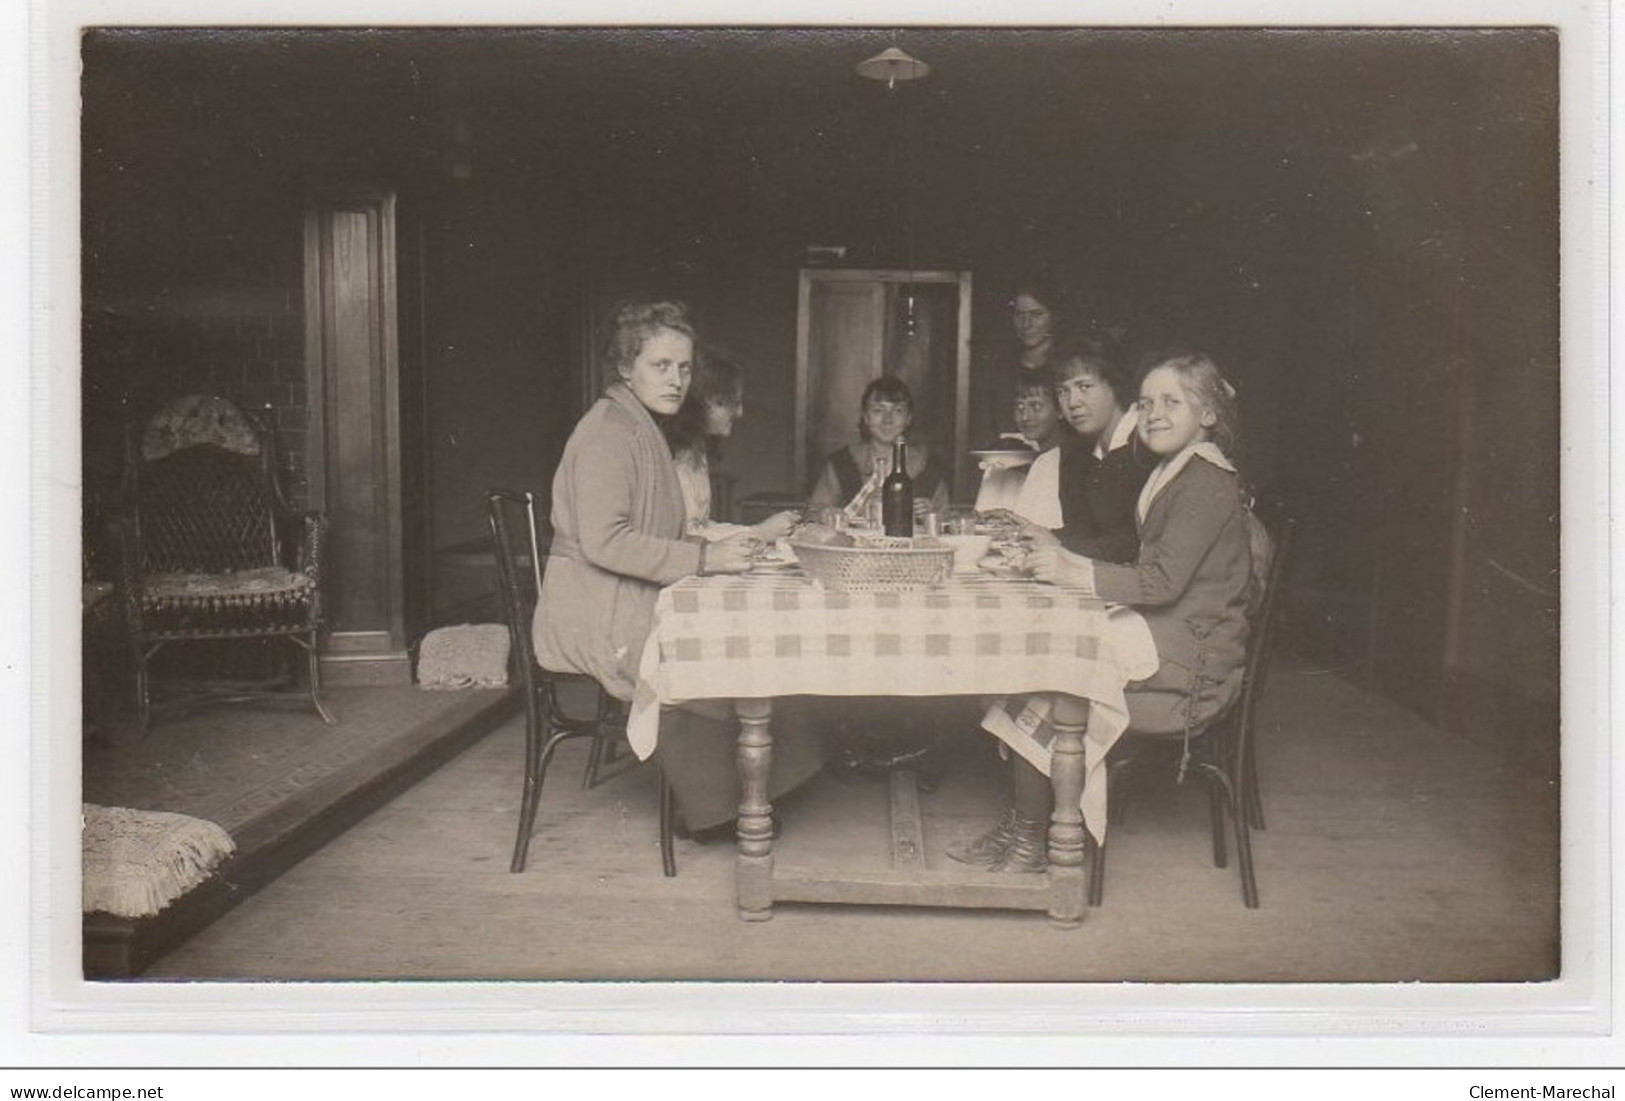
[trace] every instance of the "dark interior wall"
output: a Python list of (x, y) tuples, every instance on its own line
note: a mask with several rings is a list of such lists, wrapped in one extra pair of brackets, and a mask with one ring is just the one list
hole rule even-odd
[(569, 283), (573, 264), (533, 210), (545, 197), (500, 181), (485, 183), (476, 178), (445, 187), (429, 202), (422, 241), (424, 310), (419, 333), (425, 364), (425, 413), (423, 431), (433, 546), (440, 547), (480, 536), (485, 527), (484, 490), (497, 486), (541, 491), (580, 407), (570, 338), (574, 293)]
[(88, 303), (83, 325), (82, 451), (87, 556), (104, 567), (110, 561), (105, 528), (112, 520), (126, 447), (139, 440), (140, 428), (167, 400), (186, 393), (217, 393), (239, 405), (272, 431), (279, 474), (291, 505), (303, 509), (309, 500), (305, 463), (307, 412), (301, 277), (297, 252), (298, 221), (280, 220), (276, 237), (235, 280), (202, 287), (189, 282), (161, 284), (142, 292), (124, 291)]
[[(196, 32), (161, 44), (138, 35), (94, 31), (84, 38), (81, 129), (84, 457), (87, 500), (111, 500), (121, 464), (120, 439), (126, 425), (138, 425), (162, 402), (181, 393), (208, 391), (270, 416), (277, 426), (285, 487), (295, 505), (307, 504), (303, 222), (307, 207), (344, 185), (401, 178), (402, 157), (379, 131), (360, 141), (344, 118), (300, 101), (301, 73), (266, 61), (280, 49), (255, 49), (228, 36)], [(268, 79), (249, 79), (240, 63), (256, 56)], [(193, 53), (211, 59), (201, 66), (184, 61)], [(290, 140), (290, 135), (313, 135), (320, 140)]]
[[(1454, 668), (1538, 694), (1556, 685), (1556, 40), (1547, 33), (910, 31), (892, 35), (861, 28), (812, 32), (302, 34), (101, 42), (86, 47), (86, 310), (141, 317), (167, 298), (201, 302), (222, 288), (298, 287), (298, 216), (306, 197), (348, 180), (399, 191), (422, 307), (402, 324), (424, 365), (417, 448), (433, 547), (481, 536), (480, 491), (494, 483), (541, 489), (586, 397), (587, 323), (623, 294), (674, 294), (695, 306), (704, 335), (733, 351), (747, 367), (747, 415), (724, 454), (737, 496), (791, 486), (796, 277), (810, 244), (846, 246), (850, 267), (968, 268), (975, 274), (974, 358), (981, 363), (1008, 339), (1007, 289), (1024, 270), (1048, 267), (1074, 288), (1079, 314), (1211, 349), (1242, 391), (1248, 476), (1290, 502), (1305, 524), (1289, 614), (1298, 646), (1432, 714)], [(165, 384), (145, 333), (86, 354), (86, 394)], [(895, 39), (934, 64), (930, 79), (892, 91), (852, 76), (850, 64)]]
[[(1303, 632), (1331, 662), (1430, 716), (1473, 713), (1485, 728), (1523, 726), (1530, 713), (1555, 732), (1559, 642), (1556, 631), (1559, 496), (1556, 43), (1550, 36), (1531, 41), (1484, 40), (1474, 43), (1479, 72), (1452, 55), (1408, 78), (1409, 95), (1374, 104), (1367, 117), (1369, 142), (1352, 148), (1340, 175), (1326, 174), (1328, 207), (1316, 222), (1292, 344), (1307, 372), (1290, 371), (1280, 379), (1283, 473), (1308, 522), (1300, 607)], [(1501, 568), (1504, 555), (1517, 557), (1516, 579)]]
[[(1507, 726), (1545, 730), (1559, 715), (1560, 387), (1557, 103), (1552, 81), (1537, 81), (1520, 88), (1479, 83), (1469, 90), (1482, 114), (1499, 119), (1494, 145), (1463, 139), (1458, 149), (1467, 172), (1492, 183), (1466, 190), (1458, 285), (1465, 303), (1454, 333), (1452, 362), (1461, 398), (1456, 421), (1460, 460), (1455, 489), (1452, 602), (1445, 627), (1446, 709), (1460, 714), (1463, 725), (1492, 729)], [(1537, 58), (1536, 73), (1555, 75), (1556, 52), (1554, 44)], [(1521, 166), (1516, 173), (1504, 171), (1507, 162)]]

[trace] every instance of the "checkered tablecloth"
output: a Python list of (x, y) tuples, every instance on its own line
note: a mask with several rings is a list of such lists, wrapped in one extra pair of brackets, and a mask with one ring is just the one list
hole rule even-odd
[[(1124, 684), (1153, 674), (1159, 662), (1145, 621), (1130, 609), (1108, 608), (1093, 597), (1035, 582), (957, 576), (942, 587), (903, 592), (834, 592), (794, 574), (749, 574), (684, 579), (661, 591), (629, 718), (628, 737), (640, 758), (654, 753), (661, 705), (699, 699), (768, 698), (789, 695), (910, 696), (1065, 693), (1091, 701), (1086, 744), (1085, 818), (1103, 823), (1104, 789), (1095, 779), (1106, 753), (1127, 724)], [(1017, 751), (1032, 760), (1034, 747), (1007, 739)]]

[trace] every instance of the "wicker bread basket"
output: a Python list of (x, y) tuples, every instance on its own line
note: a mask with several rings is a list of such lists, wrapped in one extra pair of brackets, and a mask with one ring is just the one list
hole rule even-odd
[(925, 588), (944, 581), (953, 573), (954, 551), (951, 546), (837, 546), (792, 542), (790, 546), (805, 572), (828, 589), (839, 591), (896, 591)]

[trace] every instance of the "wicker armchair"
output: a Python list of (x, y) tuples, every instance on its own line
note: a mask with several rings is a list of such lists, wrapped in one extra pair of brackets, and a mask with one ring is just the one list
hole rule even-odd
[[(148, 664), (158, 651), (172, 642), (209, 643), (258, 638), (286, 638), (305, 653), (308, 671), (304, 690), (259, 686), (209, 690), (201, 698), (233, 700), (306, 696), (326, 724), (336, 722), (321, 703), (317, 639), (322, 628), (321, 563), (326, 520), (320, 513), (291, 514), (276, 482), (272, 435), (223, 398), (192, 394), (169, 403), (127, 447), (123, 501), (118, 526), (120, 557), (119, 589), (135, 668), (136, 728), (144, 733), (152, 717)], [(178, 702), (196, 702), (201, 694), (194, 693)]]

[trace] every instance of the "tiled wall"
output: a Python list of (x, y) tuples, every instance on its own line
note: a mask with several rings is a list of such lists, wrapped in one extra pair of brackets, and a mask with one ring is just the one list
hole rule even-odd
[[(292, 507), (307, 507), (305, 437), (307, 422), (302, 287), (297, 286), (168, 292), (118, 300), (87, 309), (82, 352), (83, 436), (86, 573), (108, 579), (116, 568), (116, 549), (108, 529), (116, 514), (126, 426), (138, 432), (149, 416), (172, 398), (189, 393), (217, 394), (260, 416), (267, 410), (276, 427), (279, 470)], [(186, 648), (160, 654), (155, 668), (160, 677), (170, 671), (190, 676), (263, 677), (286, 655), (260, 640), (242, 640), (225, 650)], [(124, 675), (116, 665), (110, 679)]]
[(170, 398), (187, 393), (215, 393), (275, 423), (281, 476), (291, 504), (304, 508), (309, 499), (305, 452), (308, 418), (304, 355), (303, 292), (299, 286), (171, 293), (143, 301), (119, 303), (94, 314), (88, 321), (85, 344), (86, 486), (116, 475), (124, 423), (138, 424)]

